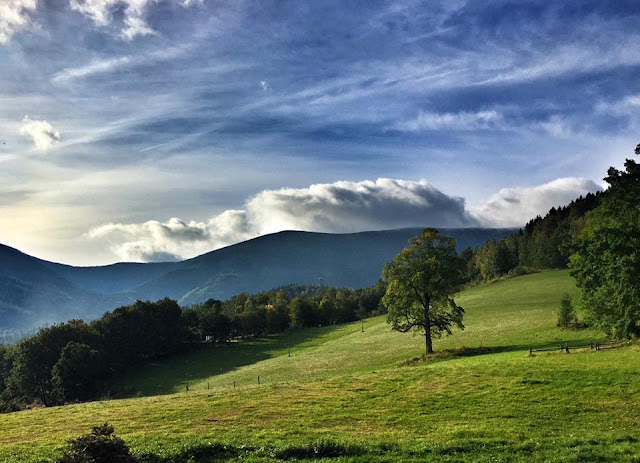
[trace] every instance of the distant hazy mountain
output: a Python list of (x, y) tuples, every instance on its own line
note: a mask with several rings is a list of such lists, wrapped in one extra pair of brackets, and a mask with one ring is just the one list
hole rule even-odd
[[(9, 247), (0, 245), (0, 329), (22, 329), (65, 320), (75, 317), (89, 319), (100, 316), (103, 312), (137, 300), (154, 300), (164, 297), (176, 298), (183, 306), (203, 301), (209, 298), (224, 299), (243, 291), (253, 293), (292, 283), (305, 284), (321, 283), (333, 286), (363, 287), (374, 283), (379, 279), (383, 265), (407, 245), (409, 239), (422, 231), (421, 227), (396, 230), (342, 234), (333, 234), (289, 231), (263, 236), (180, 262), (170, 263), (122, 263), (99, 267), (74, 267), (45, 261), (29, 256)], [(480, 245), (491, 239), (498, 239), (514, 232), (513, 229), (474, 229), (442, 229), (443, 233), (457, 239), (459, 250)]]

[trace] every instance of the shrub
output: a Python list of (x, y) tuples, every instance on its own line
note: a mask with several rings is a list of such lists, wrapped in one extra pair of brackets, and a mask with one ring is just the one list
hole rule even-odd
[(114, 428), (107, 423), (100, 426), (93, 427), (90, 433), (69, 441), (68, 448), (63, 456), (56, 463), (137, 463), (138, 460), (132, 456), (130, 450), (123, 440), (114, 435)]
[(562, 297), (560, 303), (560, 307), (558, 311), (558, 319), (557, 326), (566, 329), (576, 325), (577, 323), (577, 318), (575, 309), (573, 306), (571, 299), (568, 294), (564, 293)]

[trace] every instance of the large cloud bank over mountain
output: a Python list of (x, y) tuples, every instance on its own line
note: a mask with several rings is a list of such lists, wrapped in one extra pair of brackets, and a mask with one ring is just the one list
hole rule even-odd
[(108, 241), (113, 252), (121, 259), (127, 261), (164, 261), (190, 257), (221, 247), (264, 234), (290, 229), (336, 233), (368, 230), (431, 226), (445, 228), (458, 228), (482, 226), (520, 226), (536, 215), (545, 213), (552, 207), (566, 204), (580, 195), (602, 189), (592, 181), (576, 178), (559, 179), (544, 185), (527, 188), (504, 189), (489, 199), (486, 205), (473, 211), (468, 211), (463, 198), (450, 196), (440, 191), (424, 180), (414, 181), (382, 178), (374, 181), (369, 180), (358, 182), (343, 181), (327, 184), (317, 184), (304, 188), (286, 188), (275, 190), (265, 190), (248, 199), (243, 210), (227, 210), (205, 221), (184, 221), (174, 217), (165, 222), (154, 220), (135, 224), (110, 223), (89, 230), (88, 237)]
[(538, 215), (544, 216), (552, 207), (563, 206), (580, 196), (602, 190), (601, 186), (590, 180), (582, 178), (570, 177), (566, 178), (560, 178), (545, 184), (532, 187), (502, 188), (497, 194), (493, 195), (483, 207), (476, 211), (476, 215), (483, 225), (498, 227), (519, 227)]

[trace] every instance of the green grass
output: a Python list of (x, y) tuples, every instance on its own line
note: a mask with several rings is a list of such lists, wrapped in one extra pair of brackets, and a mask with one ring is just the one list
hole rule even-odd
[[(189, 451), (216, 449), (211, 444), (224, 443), (229, 461), (281, 461), (289, 457), (318, 459), (326, 454), (326, 461), (362, 462), (389, 461), (634, 461), (640, 460), (640, 351), (634, 346), (608, 351), (527, 356), (528, 345), (543, 346), (563, 341), (588, 342), (599, 334), (587, 331), (561, 331), (555, 328), (555, 310), (562, 292), (575, 290), (567, 272), (549, 272), (507, 280), (465, 291), (458, 299), (466, 310), (466, 330), (435, 342), (436, 350), (483, 346), (488, 354), (420, 362), (412, 366), (399, 366), (399, 362), (422, 354), (423, 339), (391, 332), (381, 319), (369, 320), (362, 334), (357, 324), (296, 333), (292, 358), (287, 357), (287, 341), (281, 338), (198, 353), (142, 370), (126, 379), (150, 394), (161, 384), (162, 393), (182, 388), (180, 375), (194, 375), (190, 392), (72, 405), (0, 415), (0, 461), (37, 461), (58, 456), (66, 439), (82, 434), (94, 425), (108, 420), (139, 455), (150, 452), (184, 461)], [(235, 380), (239, 386), (234, 390), (228, 383)], [(257, 374), (265, 379), (257, 386)]]
[[(424, 337), (391, 331), (383, 316), (366, 320), (363, 334), (359, 322), (338, 326), (312, 329), (295, 332), (288, 336), (277, 336), (230, 346), (207, 349), (161, 362), (157, 362), (132, 372), (118, 381), (119, 385), (139, 391), (143, 395), (155, 395), (185, 391), (187, 382), (190, 390), (203, 390), (208, 388), (234, 388), (257, 384), (258, 375), (262, 384), (313, 380), (341, 374), (364, 372), (391, 367), (406, 359), (420, 355), (424, 349)], [(589, 330), (563, 331), (556, 327), (557, 317), (555, 313), (562, 293), (575, 293), (575, 283), (566, 270), (534, 274), (476, 287), (460, 294), (456, 301), (465, 308), (465, 330), (435, 341), (434, 348), (438, 350), (465, 347), (490, 347), (497, 351), (556, 345), (559, 341), (582, 342), (603, 338), (600, 334)], [(288, 345), (292, 346), (292, 356), (288, 357)]]

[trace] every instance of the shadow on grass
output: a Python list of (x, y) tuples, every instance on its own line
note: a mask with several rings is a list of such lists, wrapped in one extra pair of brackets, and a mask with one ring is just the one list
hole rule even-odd
[(227, 373), (242, 367), (287, 354), (289, 346), (293, 356), (298, 348), (321, 344), (324, 340), (318, 336), (325, 336), (338, 329), (344, 329), (345, 325), (336, 325), (327, 327), (313, 328), (224, 344), (203, 344), (199, 349), (134, 367), (114, 380), (109, 386), (111, 397), (125, 397), (170, 394), (187, 388), (187, 384), (201, 382), (208, 378)]
[[(280, 446), (268, 446), (255, 447), (248, 445), (239, 446), (215, 443), (188, 445), (180, 449), (174, 449), (161, 456), (151, 453), (140, 455), (137, 460), (141, 463), (181, 463), (187, 461), (207, 462), (248, 461), (314, 461), (348, 461), (361, 463), (398, 461), (415, 462), (433, 461), (454, 462), (501, 460), (499, 461), (528, 461), (534, 453), (562, 458), (562, 451), (555, 442), (542, 442), (526, 441), (516, 442), (503, 439), (474, 439), (458, 441), (439, 445), (419, 444), (401, 446), (395, 443), (369, 443), (361, 445), (326, 439), (316, 441)], [(585, 462), (626, 460), (625, 456), (637, 446), (638, 440), (630, 436), (619, 439), (585, 440), (574, 440), (568, 444), (576, 461)], [(627, 444), (627, 449), (616, 448), (615, 444)]]
[[(401, 362), (399, 366), (410, 366), (424, 363), (428, 363), (457, 358), (501, 353), (519, 351), (529, 351), (529, 349), (550, 349), (557, 348), (559, 352), (563, 352), (565, 343), (560, 340), (528, 345), (485, 346), (471, 347), (462, 347), (454, 349), (446, 349), (434, 352), (433, 354), (427, 356), (426, 354)], [(593, 340), (575, 340), (568, 343), (569, 347), (573, 345), (587, 345), (593, 341), (599, 341), (602, 339), (598, 338)]]
[(401, 362), (399, 366), (411, 366), (424, 363), (428, 363), (462, 357), (468, 357), (491, 354), (515, 351), (527, 349), (530, 347), (516, 346), (501, 346), (485, 347), (481, 346), (477, 347), (463, 347), (453, 349), (446, 349), (435, 352), (429, 355), (424, 354), (420, 356)]

